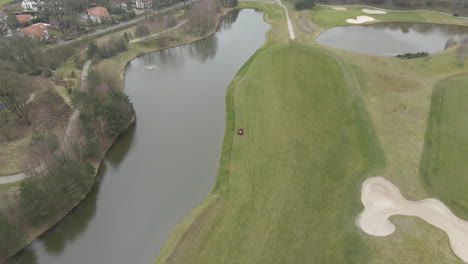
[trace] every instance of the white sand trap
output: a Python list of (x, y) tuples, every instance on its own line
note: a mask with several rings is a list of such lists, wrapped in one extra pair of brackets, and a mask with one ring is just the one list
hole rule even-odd
[(381, 177), (375, 177), (367, 179), (363, 184), (361, 196), (361, 200), (366, 209), (358, 216), (357, 223), (363, 231), (371, 235), (378, 236), (387, 236), (391, 234), (395, 231), (395, 225), (389, 221), (389, 217), (393, 215), (397, 215), (416, 216), (441, 229), (446, 232), (449, 238), (451, 246), (456, 255), (466, 262), (468, 262), (468, 222), (460, 219), (453, 214), (448, 207), (441, 202), (435, 199), (426, 199), (419, 201), (410, 201), (404, 198), (398, 187)]
[(347, 10), (345, 7), (331, 7), (332, 9), (342, 11)]
[(387, 12), (382, 10), (376, 10), (366, 9), (362, 9), (362, 12), (369, 14), (387, 14)]
[(367, 22), (368, 22), (376, 20), (372, 17), (366, 16), (359, 16), (355, 19), (347, 19), (346, 22), (352, 24), (359, 24)]

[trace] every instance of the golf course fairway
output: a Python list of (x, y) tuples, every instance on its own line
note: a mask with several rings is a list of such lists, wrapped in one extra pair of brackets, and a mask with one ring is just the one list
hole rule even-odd
[(466, 114), (468, 111), (468, 91), (466, 88), (468, 81), (468, 74), (462, 74), (441, 81), (436, 87), (432, 99), (431, 110), (426, 137), (425, 148), (421, 165), (421, 173), (424, 179), (435, 196), (445, 203), (460, 217), (468, 219), (468, 197), (465, 190), (468, 179), (466, 156), (468, 152), (468, 117)]
[[(264, 263), (364, 263), (368, 252), (354, 219), (362, 208), (359, 199), (361, 182), (368, 176), (371, 165), (375, 165), (380, 153), (358, 91), (346, 78), (345, 69), (333, 58), (313, 48), (297, 44), (281, 44), (261, 49), (243, 66), (228, 89), (227, 102), (227, 127), (218, 177), (215, 187), (195, 219), (176, 243), (169, 241), (161, 251), (156, 263), (182, 263), (186, 264), (229, 263), (257, 264)], [(235, 132), (238, 127), (245, 128), (245, 135), (240, 136)]]

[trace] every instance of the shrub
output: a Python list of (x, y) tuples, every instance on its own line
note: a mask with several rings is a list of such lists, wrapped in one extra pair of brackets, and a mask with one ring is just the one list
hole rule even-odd
[(100, 49), (100, 57), (103, 58), (109, 58), (115, 56), (119, 53), (128, 49), (128, 42), (124, 37), (121, 37), (117, 38), (113, 38), (111, 39), (98, 49)]
[(24, 211), (31, 219), (35, 225), (39, 226), (49, 220), (60, 212), (71, 209), (77, 203), (89, 192), (94, 182), (94, 168), (89, 162), (81, 163), (77, 161), (66, 160), (48, 176), (42, 179), (31, 177), (21, 182), (20, 189), (20, 195), (19, 199), (21, 207)]
[(150, 33), (149, 28), (145, 25), (139, 24), (138, 26), (137, 24), (135, 35), (139, 38), (146, 36), (148, 36)]
[(19, 249), (17, 248), (23, 245), (25, 238), (24, 233), (15, 226), (10, 223), (6, 217), (0, 214), (0, 256), (4, 256), (9, 255), (13, 253)]
[(88, 59), (92, 59), (97, 57), (100, 56), (100, 52), (101, 54), (99, 47), (93, 42), (89, 42), (91, 43), (88, 43), (87, 55)]
[(425, 57), (429, 56), (429, 53), (427, 52), (419, 52), (415, 53), (406, 53), (397, 55), (396, 57), (404, 59), (411, 59)]
[(295, 9), (298, 10), (310, 9), (314, 7), (315, 5), (315, 4), (314, 0), (302, 0), (299, 2), (295, 3)]

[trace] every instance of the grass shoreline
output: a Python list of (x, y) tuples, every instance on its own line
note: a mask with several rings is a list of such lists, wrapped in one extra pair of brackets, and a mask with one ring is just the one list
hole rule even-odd
[[(419, 169), (420, 173), (429, 193), (436, 197), (440, 197), (441, 201), (448, 205), (455, 214), (464, 218), (468, 217), (468, 212), (467, 201), (456, 195), (457, 191), (449, 188), (454, 188), (454, 185), (441, 186), (440, 177), (448, 177), (445, 182), (456, 182), (462, 178), (464, 173), (463, 166), (460, 169), (455, 163), (447, 167), (447, 159), (443, 157), (452, 154), (445, 152), (448, 150), (441, 146), (441, 141), (447, 141), (448, 138), (456, 138), (459, 143), (464, 143), (464, 140), (456, 137), (453, 133), (450, 126), (461, 129), (455, 121), (461, 122), (463, 121), (458, 119), (454, 120), (452, 119), (456, 112), (463, 112), (463, 110), (444, 114), (447, 108), (460, 108), (460, 103), (464, 96), (464, 93), (457, 93), (457, 99), (460, 101), (453, 101), (452, 91), (460, 88), (452, 85), (458, 83), (462, 80), (468, 80), (466, 72), (448, 77), (440, 81), (435, 85), (431, 100), (431, 105), (422, 156)], [(454, 152), (458, 154), (453, 159), (463, 155), (462, 150), (457, 146), (452, 146)], [(463, 134), (464, 131), (456, 130), (458, 135)], [(446, 99), (453, 102), (447, 106)], [(446, 118), (453, 121), (447, 124)], [(455, 178), (453, 173), (460, 173)], [(462, 181), (457, 183), (462, 185)]]
[[(247, 70), (249, 64), (256, 56), (259, 49), (240, 70), (229, 87), (226, 99), (227, 116), (226, 131), (217, 179), (215, 186), (210, 192), (205, 201), (191, 212), (188, 217), (181, 221), (163, 246), (155, 260), (154, 264), (169, 263), (177, 263), (174, 259), (174, 252), (182, 247), (187, 251), (187, 247), (179, 244), (192, 229), (197, 229), (202, 221), (209, 216), (212, 207), (217, 209), (212, 203), (222, 203), (220, 195), (226, 191), (222, 188), (224, 179), (229, 175), (230, 152), (227, 156), (226, 149), (232, 148), (232, 131), (234, 127), (229, 125), (228, 121), (231, 114), (233, 125), (235, 118), (234, 114), (235, 109), (231, 109), (229, 105), (234, 105), (233, 98), (229, 100), (230, 92), (243, 70)], [(376, 238), (361, 234), (365, 243), (355, 247), (367, 247), (371, 253), (366, 260), (372, 262), (379, 263), (376, 257), (386, 257), (387, 260), (392, 259), (400, 262), (405, 255), (389, 257), (386, 253), (397, 252), (400, 247), (398, 246), (383, 250), (388, 243), (392, 244), (402, 240), (409, 241), (414, 240), (420, 242), (419, 232), (429, 231), (427, 235), (439, 242), (435, 245), (428, 241), (420, 246), (428, 251), (427, 256), (420, 260), (426, 261), (430, 259), (438, 261), (443, 260), (439, 263), (459, 263), (455, 256), (454, 258), (444, 233), (440, 232), (429, 225), (417, 219), (407, 219), (400, 217), (392, 217), (392, 221), (401, 228), (393, 237), (384, 239)], [(367, 67), (352, 59), (358, 56), (362, 60), (377, 60), (383, 64), (388, 60), (397, 65), (404, 65), (405, 69), (409, 65), (414, 65), (423, 61), (419, 59), (411, 61), (399, 61), (388, 56), (360, 54), (335, 49), (318, 44), (315, 40), (317, 30), (303, 38), (306, 35), (298, 30), (300, 36), (298, 42), (309, 40), (308, 44), (332, 55), (338, 62), (346, 64), (358, 84), (362, 86), (362, 104), (365, 109), (369, 109), (368, 118), (373, 127), (378, 126), (371, 133), (379, 136), (378, 143), (382, 138), (382, 130), (376, 122), (377, 115), (375, 107), (372, 102), (373, 91), (366, 77), (358, 73)], [(380, 150), (384, 156), (381, 160), (377, 159), (370, 162), (381, 166), (371, 166), (371, 170), (365, 170), (359, 178), (363, 181), (368, 173), (376, 175), (382, 174), (388, 177), (388, 173), (393, 171), (386, 166), (394, 167), (394, 157), (386, 157), (389, 150), (387, 145)], [(273, 26), (267, 34), (268, 40), (264, 47), (278, 43), (277, 32), (273, 32), (273, 27), (277, 26), (277, 23), (270, 23), (269, 19), (272, 13), (266, 11), (268, 5), (272, 4), (252, 3), (241, 2), (240, 7), (253, 7), (265, 10), (264, 19)], [(467, 71), (466, 67), (454, 69), (443, 68), (430, 80), (424, 83), (425, 88), (432, 87), (432, 79), (437, 79), (454, 73)], [(446, 51), (440, 52), (433, 55), (436, 64), (441, 62), (447, 68), (447, 57), (454, 53), (453, 49)], [(417, 73), (415, 79), (422, 78), (441, 66), (431, 65), (424, 69), (419, 69), (412, 71)], [(421, 252), (415, 250), (415, 258), (407, 258), (404, 263), (414, 263)], [(437, 18), (430, 18), (434, 21), (417, 21), (419, 22), (447, 24)], [(411, 230), (404, 230), (401, 225), (417, 228), (416, 234), (412, 234)], [(360, 194), (360, 182), (356, 181), (356, 197)], [(293, 22), (296, 27), (297, 13), (293, 13)], [(430, 254), (435, 251), (442, 253), (436, 257)], [(421, 191), (416, 187), (416, 196), (421, 195)], [(412, 177), (412, 181), (420, 177), (416, 175)], [(402, 248), (410, 242), (401, 243)], [(355, 201), (350, 203), (360, 203), (357, 197)], [(402, 191), (406, 191), (407, 186), (403, 186)], [(391, 165), (386, 164), (390, 159)], [(375, 21), (376, 24), (384, 21)], [(205, 202), (211, 205), (206, 207)], [(383, 85), (377, 85), (379, 89)], [(190, 246), (196, 246), (196, 242)], [(396, 175), (394, 177), (405, 177)], [(415, 248), (411, 247), (410, 251)]]

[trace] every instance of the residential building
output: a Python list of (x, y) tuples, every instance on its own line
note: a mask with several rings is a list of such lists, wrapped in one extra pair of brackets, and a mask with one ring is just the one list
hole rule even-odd
[(37, 11), (38, 9), (39, 4), (40, 0), (23, 0), (21, 4), (22, 8), (25, 10), (30, 10)]
[(109, 18), (109, 14), (106, 8), (101, 6), (96, 6), (98, 7), (95, 7), (87, 9), (87, 13), (89, 17), (90, 20), (94, 23), (102, 23), (102, 19), (106, 19)]
[(8, 26), (4, 25), (0, 25), (0, 36), (11, 36), (12, 34), (12, 32)]
[(31, 26), (20, 29), (22, 33), (31, 37), (38, 39), (44, 40), (49, 38), (48, 27), (50, 25), (43, 23), (38, 23), (31, 25)]
[(138, 9), (144, 9), (151, 8), (153, 5), (153, 0), (136, 0), (135, 3), (135, 7)]
[(17, 21), (21, 22), (22, 23), (26, 23), (34, 18), (33, 17), (31, 14), (17, 14), (16, 17)]
[(7, 23), (7, 21), (8, 15), (4, 12), (0, 10), (0, 25), (6, 25)]

